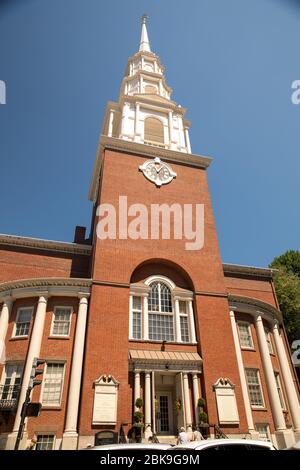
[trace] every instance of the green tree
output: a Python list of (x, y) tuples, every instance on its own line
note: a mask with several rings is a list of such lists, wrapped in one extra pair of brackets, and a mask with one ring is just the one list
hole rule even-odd
[(290, 250), (280, 256), (275, 258), (269, 267), (279, 270), (274, 276), (274, 283), (279, 304), (283, 317), (290, 345), (295, 340), (300, 339), (300, 252), (298, 251)]

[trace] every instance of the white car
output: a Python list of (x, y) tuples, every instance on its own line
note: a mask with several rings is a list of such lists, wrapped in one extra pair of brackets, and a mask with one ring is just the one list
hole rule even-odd
[(252, 450), (277, 450), (272, 443), (268, 441), (255, 440), (237, 439), (231, 439), (212, 439), (197, 441), (190, 442), (186, 444), (180, 444), (173, 447), (172, 450), (177, 450), (206, 451), (228, 450), (229, 451)]
[(170, 444), (150, 443), (126, 443), (122, 444), (118, 444), (100, 445), (95, 446), (84, 449), (82, 450), (88, 450), (111, 451), (118, 451), (122, 452), (123, 450), (127, 451), (131, 451), (131, 450), (135, 451), (142, 450), (140, 451), (155, 450), (159, 450), (161, 451), (170, 449), (172, 447)]

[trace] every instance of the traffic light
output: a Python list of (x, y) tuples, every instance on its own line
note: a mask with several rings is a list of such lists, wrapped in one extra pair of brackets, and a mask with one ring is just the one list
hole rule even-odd
[(45, 360), (37, 358), (34, 358), (32, 366), (32, 369), (30, 377), (30, 385), (28, 385), (32, 388), (42, 383), (42, 380), (36, 380), (35, 378), (40, 375), (44, 373), (44, 370), (42, 369), (38, 369), (36, 368), (40, 365), (43, 365), (45, 362)]

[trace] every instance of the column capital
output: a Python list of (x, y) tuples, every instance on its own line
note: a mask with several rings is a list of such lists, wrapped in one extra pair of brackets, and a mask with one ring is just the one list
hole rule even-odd
[(90, 293), (83, 293), (79, 292), (78, 295), (80, 305), (81, 304), (88, 303), (88, 298), (90, 297)]
[(49, 292), (47, 291), (42, 291), (44, 292), (39, 292), (38, 295), (38, 304), (45, 303), (47, 303), (49, 295)]
[(4, 304), (9, 308), (12, 304), (14, 300), (12, 296), (10, 295), (6, 296), (1, 299), (1, 301), (3, 304), (4, 306)]

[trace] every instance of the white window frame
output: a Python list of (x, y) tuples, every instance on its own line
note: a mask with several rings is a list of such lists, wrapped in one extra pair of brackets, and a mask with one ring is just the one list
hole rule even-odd
[[(29, 336), (30, 331), (33, 318), (34, 308), (33, 306), (23, 306), (25, 307), (20, 307), (17, 309), (16, 320), (15, 320), (13, 329), (12, 338), (28, 338)], [(31, 314), (31, 319), (30, 321), (28, 334), (24, 335), (16, 335), (17, 325), (20, 314), (20, 312), (23, 310), (30, 310)]]
[[(52, 360), (50, 359), (45, 362), (43, 378), (41, 389), (39, 402), (42, 404), (42, 408), (56, 408), (61, 407), (65, 378), (66, 366), (66, 362), (64, 361)], [(50, 364), (62, 364), (63, 366), (63, 370), (61, 388), (60, 399), (59, 403), (48, 403), (43, 401), (43, 397), (47, 372), (48, 366)]]
[(56, 434), (52, 432), (35, 432), (36, 443), (35, 446), (34, 450), (39, 450), (37, 449), (36, 448), (39, 435), (40, 436), (52, 436), (53, 438), (53, 446), (51, 450), (56, 450)]
[[(72, 320), (73, 311), (73, 307), (71, 306), (62, 305), (60, 306), (55, 306), (52, 316), (50, 332), (50, 337), (55, 338), (69, 338), (70, 336)], [(53, 332), (55, 319), (56, 310), (58, 310), (59, 309), (68, 309), (70, 312), (69, 327), (69, 331), (67, 335), (59, 334)]]
[(278, 371), (274, 371), (274, 375), (276, 384), (277, 391), (279, 396), (280, 403), (283, 411), (287, 411), (286, 401), (285, 398), (281, 379), (280, 374)]
[[(149, 287), (154, 282), (160, 282), (166, 284), (171, 292), (172, 312), (166, 312), (165, 314), (173, 317), (174, 340), (169, 343), (184, 344), (197, 344), (195, 326), (195, 321), (193, 303), (193, 293), (188, 290), (180, 289), (180, 293), (176, 292), (176, 285), (167, 277), (159, 275), (152, 275), (145, 280), (144, 283), (132, 284), (130, 288), (129, 309), (129, 340), (134, 341), (147, 341), (161, 344), (162, 340), (149, 339), (149, 320), (148, 303)], [(141, 339), (133, 338), (133, 297), (141, 297), (141, 311), (142, 335)], [(177, 316), (180, 325), (180, 315), (188, 317), (188, 322), (189, 342), (182, 341), (181, 334), (181, 328), (178, 328), (177, 321)], [(186, 314), (182, 314), (177, 311), (176, 302), (182, 301), (186, 303)]]
[(266, 441), (271, 441), (271, 436), (269, 423), (261, 423), (259, 422), (255, 423), (255, 430), (259, 433), (258, 427), (264, 427), (266, 428), (267, 438), (268, 439), (264, 439), (260, 437), (259, 436), (259, 440)]
[[(239, 341), (241, 349), (244, 350), (255, 350), (254, 345), (251, 328), (251, 323), (246, 321), (239, 321), (238, 319), (237, 324), (237, 328), (239, 337)], [(241, 340), (241, 335), (239, 327), (241, 325), (245, 325), (247, 328), (249, 337), (251, 342), (251, 346), (248, 346), (242, 345)]]
[[(250, 404), (252, 409), (265, 409), (265, 402), (262, 385), (260, 375), (260, 371), (258, 368), (252, 367), (246, 367), (245, 370), (246, 379), (249, 397)], [(262, 405), (256, 405), (251, 403), (251, 398), (250, 391), (249, 387), (247, 374), (247, 370), (253, 370), (257, 372), (258, 383), (260, 388), (260, 391), (262, 399)]]
[(268, 350), (270, 354), (274, 354), (274, 350), (272, 342), (271, 335), (270, 331), (268, 327), (264, 326), (264, 329), (267, 343), (268, 347)]

